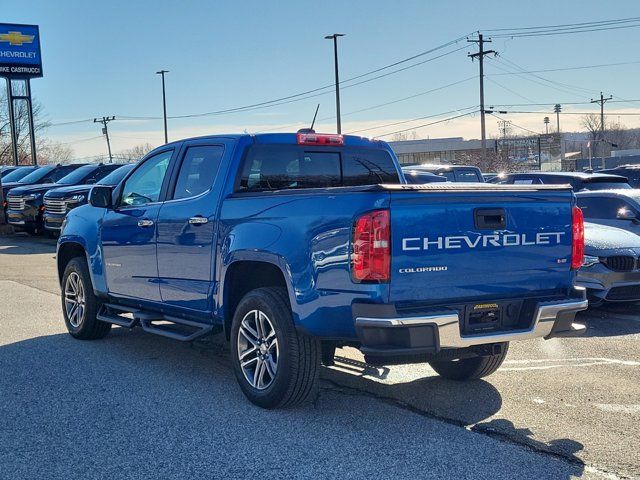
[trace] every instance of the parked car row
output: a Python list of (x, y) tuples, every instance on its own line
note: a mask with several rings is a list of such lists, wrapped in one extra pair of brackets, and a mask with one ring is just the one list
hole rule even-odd
[(130, 169), (131, 165), (117, 164), (72, 164), (70, 165), (57, 165), (8, 167), (2, 170), (2, 184), (5, 214), (8, 222), (17, 230), (35, 234), (46, 232), (53, 236), (60, 230), (63, 219), (70, 210), (86, 202), (91, 186), (97, 184), (116, 185)]

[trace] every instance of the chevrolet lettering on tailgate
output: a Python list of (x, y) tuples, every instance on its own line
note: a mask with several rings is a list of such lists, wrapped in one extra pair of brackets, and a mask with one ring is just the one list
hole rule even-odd
[(402, 238), (402, 251), (417, 251), (433, 249), (441, 250), (444, 249), (459, 249), (466, 245), (469, 248), (487, 247), (491, 246), (496, 247), (543, 245), (559, 244), (565, 232), (539, 232), (534, 235), (511, 233), (490, 234), (486, 235), (477, 234), (474, 238), (467, 236), (454, 236), (424, 237)]

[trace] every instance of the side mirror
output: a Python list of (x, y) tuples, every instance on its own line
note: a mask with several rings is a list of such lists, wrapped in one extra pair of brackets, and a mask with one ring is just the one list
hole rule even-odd
[(637, 218), (635, 213), (629, 209), (625, 207), (619, 209), (617, 213), (616, 218), (622, 220), (629, 220), (633, 221)]
[(113, 187), (109, 186), (105, 186), (97, 185), (91, 189), (91, 192), (89, 198), (89, 204), (95, 207), (109, 209), (113, 208), (113, 201), (112, 199)]

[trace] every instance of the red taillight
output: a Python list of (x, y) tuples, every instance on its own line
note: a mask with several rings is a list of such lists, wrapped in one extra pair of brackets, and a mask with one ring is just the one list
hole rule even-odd
[(304, 133), (297, 133), (297, 143), (300, 145), (315, 145), (336, 146), (340, 146), (344, 145), (344, 139), (342, 135), (326, 134)]
[(577, 207), (573, 207), (572, 214), (572, 246), (571, 269), (579, 269), (582, 265), (584, 261), (584, 222), (583, 213), (581, 209)]
[(352, 278), (358, 282), (388, 282), (390, 277), (391, 252), (390, 247), (390, 216), (388, 210), (378, 210), (365, 213), (355, 221), (353, 236), (352, 271)]

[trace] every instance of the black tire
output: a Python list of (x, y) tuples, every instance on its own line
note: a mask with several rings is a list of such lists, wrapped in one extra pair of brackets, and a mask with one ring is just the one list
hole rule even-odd
[(433, 361), (428, 364), (441, 376), (448, 379), (461, 381), (464, 380), (477, 379), (488, 376), (496, 371), (501, 366), (507, 355), (509, 342), (502, 343), (502, 353), (495, 355), (454, 360)]
[[(317, 339), (298, 333), (294, 325), (286, 290), (282, 288), (260, 288), (250, 292), (243, 297), (236, 310), (232, 321), (230, 350), (235, 375), (245, 396), (254, 404), (266, 409), (289, 407), (301, 404), (314, 397), (317, 392), (320, 363), (320, 344)], [(261, 389), (251, 383), (249, 379), (250, 373), (245, 371), (241, 365), (239, 349), (242, 347), (239, 343), (240, 329), (243, 320), (253, 318), (254, 312), (263, 312), (273, 329), (277, 344), (277, 353), (275, 374), (270, 378), (269, 384)], [(252, 341), (253, 348), (247, 344), (247, 350), (253, 349), (257, 356), (260, 356), (260, 351)], [(260, 363), (256, 360), (253, 377), (255, 382), (257, 367)], [(240, 336), (240, 342), (248, 342), (247, 336)], [(274, 355), (270, 349), (265, 356)]]
[[(110, 323), (102, 322), (97, 319), (97, 315), (101, 305), (100, 301), (94, 294), (90, 276), (86, 262), (83, 258), (77, 257), (69, 261), (65, 268), (62, 283), (62, 289), (61, 294), (63, 315), (68, 332), (75, 338), (85, 340), (91, 340), (100, 339), (106, 336), (109, 332), (112, 326)], [(71, 319), (67, 306), (67, 288), (73, 286), (68, 283), (71, 276), (75, 281), (79, 281), (82, 285), (84, 310), (82, 318), (73, 316), (74, 310), (71, 311)]]

